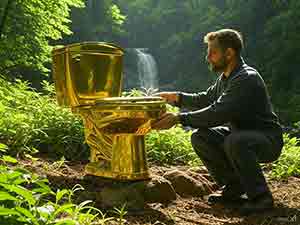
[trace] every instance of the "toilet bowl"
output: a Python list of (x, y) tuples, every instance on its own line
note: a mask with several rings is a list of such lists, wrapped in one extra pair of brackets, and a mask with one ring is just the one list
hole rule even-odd
[(166, 109), (165, 101), (159, 97), (120, 97), (121, 93), (122, 77), (122, 60), (124, 52), (120, 47), (111, 44), (99, 42), (84, 42), (61, 47), (54, 49), (52, 53), (53, 63), (53, 78), (55, 82), (57, 100), (60, 105), (70, 107), (73, 113), (78, 114), (82, 117), (84, 124), (85, 139), (91, 150), (90, 161), (85, 168), (87, 174), (109, 178), (124, 180), (141, 180), (150, 178), (147, 165), (144, 136), (151, 130), (151, 122), (159, 117)]

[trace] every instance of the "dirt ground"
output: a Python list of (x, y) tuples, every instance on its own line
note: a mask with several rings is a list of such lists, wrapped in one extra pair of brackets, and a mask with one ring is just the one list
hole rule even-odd
[[(176, 200), (166, 205), (158, 203), (147, 204), (144, 209), (132, 211), (128, 211), (123, 224), (138, 225), (193, 225), (197, 224), (210, 225), (300, 225), (300, 178), (294, 177), (290, 177), (286, 180), (277, 181), (268, 179), (269, 184), (275, 200), (275, 208), (271, 211), (258, 215), (253, 215), (245, 217), (240, 216), (238, 213), (219, 206), (212, 207), (206, 203), (206, 196), (202, 197), (195, 197), (183, 198), (178, 196)], [(60, 162), (56, 162), (40, 159), (35, 162), (24, 160), (20, 161), (23, 166), (28, 169), (47, 176), (52, 186), (62, 188), (71, 188), (74, 184), (82, 182), (81, 176), (85, 176), (84, 171), (84, 166), (85, 162), (78, 163)], [(94, 188), (95, 183), (84, 183), (86, 187)], [(112, 221), (107, 224), (120, 224), (116, 221)], [(104, 182), (102, 186), (106, 184)]]

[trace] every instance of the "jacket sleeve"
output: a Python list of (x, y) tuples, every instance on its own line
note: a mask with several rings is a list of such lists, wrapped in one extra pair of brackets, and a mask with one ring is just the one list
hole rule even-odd
[(251, 81), (245, 76), (241, 76), (231, 81), (231, 82), (227, 88), (217, 100), (208, 106), (204, 108), (199, 110), (186, 113), (180, 113), (179, 115), (181, 123), (185, 126), (190, 126), (194, 128), (207, 127), (213, 127), (222, 125), (230, 121), (234, 120), (239, 119), (248, 114), (251, 109), (253, 101), (251, 99), (253, 92)]
[(179, 97), (179, 100), (177, 104), (175, 105), (181, 108), (194, 109), (200, 109), (208, 106), (213, 102), (216, 95), (217, 87), (217, 82), (211, 86), (205, 91), (197, 93), (188, 93), (180, 92), (178, 93)]

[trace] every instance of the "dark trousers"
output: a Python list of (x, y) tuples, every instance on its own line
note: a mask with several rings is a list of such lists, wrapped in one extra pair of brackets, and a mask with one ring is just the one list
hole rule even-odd
[(265, 163), (274, 161), (279, 157), (283, 145), (282, 142), (282, 136), (280, 136), (278, 141), (271, 136), (259, 131), (249, 130), (239, 130), (232, 132), (226, 127), (217, 127), (213, 128), (202, 128), (195, 131), (192, 135), (191, 140), (193, 148), (203, 163), (207, 168), (209, 172), (219, 186), (229, 185), (240, 189), (242, 193), (246, 193), (249, 198), (253, 198), (261, 193), (269, 191), (266, 181), (259, 163)]

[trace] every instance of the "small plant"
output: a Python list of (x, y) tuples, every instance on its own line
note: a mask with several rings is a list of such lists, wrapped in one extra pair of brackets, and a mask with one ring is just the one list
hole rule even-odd
[[(112, 218), (105, 218), (105, 215), (98, 209), (91, 206), (90, 207), (91, 201), (85, 201), (77, 205), (72, 202), (72, 198), (76, 191), (83, 190), (83, 187), (79, 185), (75, 185), (72, 190), (67, 189), (57, 190), (55, 193), (49, 186), (47, 180), (36, 175), (22, 168), (14, 167), (10, 168), (9, 164), (16, 164), (17, 160), (10, 156), (1, 156), (0, 175), (0, 224), (19, 225), (61, 225), (65, 224), (72, 225), (88, 225), (96, 223), (105, 225), (104, 224)], [(97, 216), (101, 214), (101, 218)], [(4, 145), (1, 145), (2, 150)]]
[(286, 134), (284, 136), (284, 145), (281, 156), (279, 158), (272, 166), (271, 177), (274, 178), (278, 179), (282, 179), (286, 178), (290, 176), (300, 176), (300, 146), (298, 146), (299, 141), (300, 140), (295, 137), (291, 138)]
[(6, 144), (10, 149), (10, 154), (21, 154), (34, 153), (38, 151), (45, 152), (55, 157), (59, 158), (63, 156), (67, 159), (87, 159), (89, 155), (88, 147), (84, 142), (84, 134), (82, 120), (68, 109), (57, 106), (56, 100), (53, 96), (54, 86), (44, 81), (45, 94), (43, 95), (30, 88), (27, 82), (17, 80), (13, 83), (4, 80), (0, 78), (0, 141)]
[(179, 125), (168, 130), (164, 130), (158, 131), (153, 130), (148, 134), (146, 136), (146, 144), (147, 152), (149, 160), (157, 164), (195, 164), (200, 163), (200, 161), (193, 149), (190, 141), (191, 131), (187, 131), (183, 130)]
[(126, 206), (126, 202), (120, 209), (116, 207), (114, 208), (113, 213), (117, 215), (118, 217), (117, 221), (119, 222), (119, 225), (123, 225), (126, 220), (125, 221), (124, 217), (127, 213), (126, 209), (125, 211)]
[(149, 89), (142, 87), (141, 90), (137, 89), (134, 88), (127, 92), (123, 92), (122, 95), (122, 96), (131, 97), (136, 97), (151, 96), (159, 91), (157, 90), (159, 89), (151, 88), (147, 88)]

